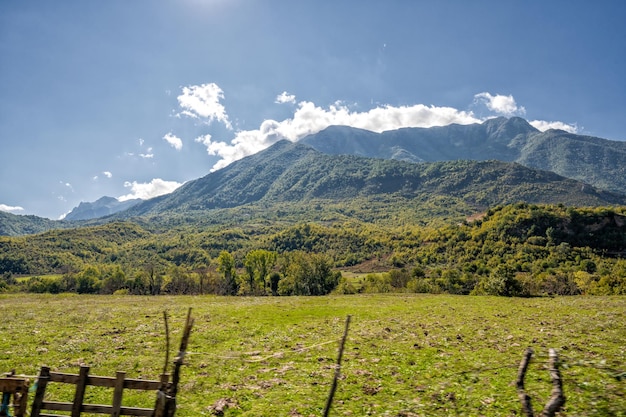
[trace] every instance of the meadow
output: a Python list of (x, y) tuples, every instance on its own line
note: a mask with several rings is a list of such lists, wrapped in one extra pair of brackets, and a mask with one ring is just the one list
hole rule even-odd
[[(165, 362), (165, 336), (163, 311), (168, 311), (172, 340), (170, 362), (173, 358), (189, 307), (195, 320), (179, 390), (177, 417), (209, 415), (240, 416), (321, 416), (332, 381), (339, 344), (348, 314), (352, 317), (339, 382), (330, 416), (517, 416), (522, 414), (514, 383), (523, 351), (530, 346), (536, 351), (525, 381), (535, 409), (540, 411), (550, 395), (551, 385), (547, 367), (548, 348), (557, 348), (567, 401), (562, 416), (626, 416), (626, 297), (590, 297), (518, 298), (404, 294), (370, 294), (312, 297), (127, 296), (0, 294), (0, 373), (15, 369), (18, 374), (35, 376), (43, 364), (55, 371), (77, 373), (81, 364), (91, 365), (91, 375), (114, 376), (116, 371), (126, 371), (129, 378), (158, 379)], [(155, 398), (138, 395), (125, 398), (126, 405), (151, 406)], [(90, 402), (110, 403), (110, 392), (86, 392)]]

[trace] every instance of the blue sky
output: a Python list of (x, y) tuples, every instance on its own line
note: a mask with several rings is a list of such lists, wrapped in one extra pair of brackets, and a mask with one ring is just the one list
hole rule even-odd
[(430, 126), (454, 123), (477, 123), (497, 115), (524, 117), (540, 128), (560, 127), (574, 132), (625, 141), (624, 120), (626, 113), (626, 1), (511, 1), (185, 0), (31, 1), (3, 0), (0, 6), (0, 210), (58, 219), (82, 201), (93, 201), (104, 195), (123, 198), (156, 196), (266, 147), (283, 137), (294, 141), (332, 124), (344, 124), (379, 131), (408, 126)]

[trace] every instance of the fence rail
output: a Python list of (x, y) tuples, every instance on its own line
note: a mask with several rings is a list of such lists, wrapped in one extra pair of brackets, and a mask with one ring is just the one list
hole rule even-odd
[[(82, 412), (107, 415), (114, 417), (125, 416), (152, 416), (156, 413), (154, 408), (127, 407), (122, 406), (123, 390), (161, 391), (168, 385), (169, 374), (162, 374), (160, 381), (153, 380), (127, 379), (124, 372), (117, 372), (116, 377), (106, 377), (89, 375), (90, 368), (86, 366), (81, 366), (79, 374), (71, 374), (55, 372), (50, 372), (49, 367), (42, 367), (38, 379), (37, 390), (33, 402), (31, 417), (53, 417), (59, 415), (49, 414), (42, 411), (59, 411), (70, 412), (72, 417), (79, 417)], [(46, 389), (49, 383), (57, 383), (72, 384), (76, 386), (73, 402), (48, 401), (44, 399)], [(113, 388), (113, 397), (111, 405), (93, 404), (84, 404), (85, 389), (89, 386)]]

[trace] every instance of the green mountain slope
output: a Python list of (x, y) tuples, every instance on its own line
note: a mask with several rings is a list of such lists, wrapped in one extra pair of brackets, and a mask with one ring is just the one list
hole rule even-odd
[[(101, 224), (115, 220), (132, 220), (152, 228), (164, 228), (182, 222), (187, 224), (197, 222), (230, 224), (255, 218), (274, 221), (283, 219), (338, 218), (348, 216), (367, 222), (401, 218), (412, 222), (419, 216), (424, 224), (437, 217), (461, 218), (491, 206), (518, 202), (537, 203), (558, 203), (585, 206), (624, 205), (626, 201), (624, 196), (604, 191), (550, 172), (527, 168), (519, 164), (499, 161), (453, 161), (426, 163), (415, 163), (390, 159), (379, 159), (348, 155), (331, 155), (320, 152), (307, 145), (282, 141), (266, 150), (238, 161), (220, 170), (185, 184), (173, 193), (142, 202), (126, 210), (103, 218), (75, 223), (72, 227)], [(8, 235), (35, 233), (52, 228), (68, 227), (68, 222), (54, 222), (26, 216), (3, 215), (1, 228)]]
[(626, 200), (623, 196), (597, 190), (592, 187), (549, 172), (530, 169), (519, 164), (496, 161), (458, 161), (417, 164), (403, 161), (368, 158), (346, 155), (326, 155), (302, 144), (281, 141), (267, 150), (239, 161), (197, 180), (189, 182), (172, 193), (140, 204), (113, 217), (126, 219), (144, 215), (190, 214), (214, 209), (235, 207), (255, 203), (270, 205), (278, 203), (306, 203), (313, 199), (338, 202), (360, 198), (367, 199), (382, 195), (395, 195), (406, 199), (442, 196), (457, 198), (480, 209), (493, 205), (522, 201), (533, 203), (557, 203), (592, 206), (612, 204), (624, 204)]
[(301, 141), (325, 153), (334, 154), (348, 154), (391, 159), (409, 160), (413, 162), (459, 160), (488, 160), (492, 159), (510, 162), (517, 162), (528, 167), (551, 171), (566, 177), (579, 180), (605, 190), (626, 194), (626, 142), (608, 140), (594, 137), (572, 134), (559, 130), (538, 131), (522, 118), (514, 117), (509, 119), (499, 118), (488, 120), (481, 124), (448, 126), (427, 128), (409, 128), (383, 132), (379, 134), (343, 126), (332, 126), (323, 131), (305, 138)]
[(56, 228), (64, 227), (63, 222), (56, 221), (31, 215), (17, 215), (1, 211), (0, 212), (0, 236), (14, 236), (38, 233)]

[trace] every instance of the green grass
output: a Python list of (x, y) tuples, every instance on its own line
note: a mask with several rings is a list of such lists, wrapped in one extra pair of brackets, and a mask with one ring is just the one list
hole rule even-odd
[(18, 282), (25, 282), (31, 279), (36, 277), (53, 280), (59, 280), (62, 278), (62, 274), (40, 274), (42, 275), (37, 275), (21, 276), (17, 277), (16, 280)]
[[(359, 295), (351, 296), (260, 298), (197, 296), (172, 297), (37, 295), (0, 295), (0, 373), (14, 369), (20, 374), (36, 375), (43, 364), (55, 371), (77, 373), (80, 364), (89, 364), (93, 375), (114, 376), (117, 370), (126, 371), (129, 378), (157, 379), (164, 365), (165, 342), (162, 312), (168, 310), (173, 343), (171, 360), (177, 348), (187, 309), (192, 306), (195, 322), (179, 392), (177, 417), (212, 415), (211, 406), (222, 399), (230, 402), (224, 416), (320, 416), (332, 382), (338, 345), (347, 315), (352, 317), (339, 384), (331, 416), (438, 416), (461, 415), (509, 416), (522, 415), (513, 382), (525, 347), (532, 346), (536, 353), (525, 381), (536, 411), (541, 409), (551, 393), (550, 379), (546, 368), (548, 348), (555, 347), (563, 359), (562, 373), (567, 401), (563, 416), (626, 416), (626, 382), (617, 378), (626, 363), (626, 297), (582, 297), (523, 299), (437, 295)], [(150, 406), (155, 398), (125, 397), (125, 405)], [(90, 392), (90, 402), (110, 403), (111, 392)], [(56, 395), (70, 395), (61, 389)]]

